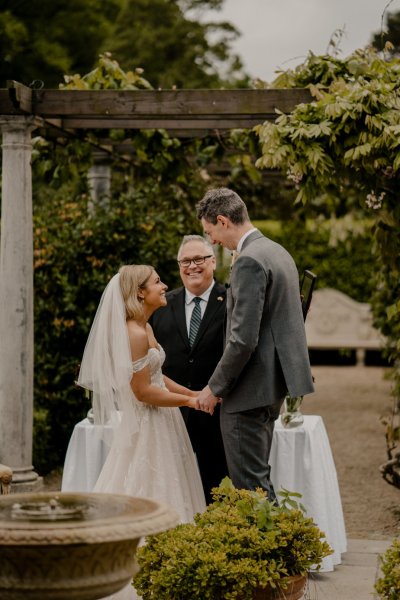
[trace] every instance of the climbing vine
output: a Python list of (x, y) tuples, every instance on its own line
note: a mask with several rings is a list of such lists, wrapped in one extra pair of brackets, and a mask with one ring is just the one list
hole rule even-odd
[[(316, 56), (310, 53), (306, 61), (295, 69), (279, 74), (272, 87), (308, 87), (313, 97), (312, 103), (298, 105), (290, 114), (277, 113), (277, 119), (255, 128), (263, 148), (256, 164), (259, 168), (280, 169), (297, 187), (297, 201), (312, 210), (327, 204), (334, 208), (340, 205), (357, 218), (372, 218), (374, 239), (370, 268), (375, 281), (375, 289), (371, 300), (375, 323), (387, 339), (386, 350), (393, 367), (393, 392), (395, 400), (394, 414), (400, 411), (400, 127), (400, 59), (389, 56), (390, 45), (381, 55), (372, 49), (359, 50), (345, 59), (329, 56)], [(391, 426), (388, 430), (388, 447), (389, 457), (399, 441), (399, 429)]]

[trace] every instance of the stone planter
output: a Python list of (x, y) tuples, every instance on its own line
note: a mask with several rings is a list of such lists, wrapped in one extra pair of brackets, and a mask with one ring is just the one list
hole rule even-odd
[(304, 596), (307, 580), (307, 576), (294, 576), (289, 578), (289, 586), (284, 590), (279, 588), (275, 589), (271, 588), (262, 589), (258, 590), (254, 593), (253, 600), (301, 600)]
[(117, 592), (129, 583), (136, 569), (135, 560), (135, 551), (141, 537), (168, 529), (176, 525), (178, 521), (176, 513), (164, 505), (150, 500), (110, 494), (37, 493), (33, 494), (12, 494), (0, 497), (0, 600), (96, 600)]

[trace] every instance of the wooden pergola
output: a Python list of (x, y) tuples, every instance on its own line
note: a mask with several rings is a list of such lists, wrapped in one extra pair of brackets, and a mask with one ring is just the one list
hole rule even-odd
[(67, 137), (93, 129), (112, 130), (165, 129), (177, 136), (199, 136), (236, 128), (248, 128), (276, 117), (276, 109), (289, 113), (297, 104), (311, 102), (311, 93), (306, 89), (274, 90), (68, 90), (32, 89), (16, 82), (9, 82), (8, 87), (0, 90), (0, 123), (2, 135), (2, 183), (0, 277), (0, 462), (8, 465), (14, 470), (13, 484), (22, 491), (37, 487), (40, 480), (32, 465), (33, 377), (33, 244), (32, 223), (31, 136), (34, 131), (46, 136)]
[(276, 109), (289, 113), (297, 104), (311, 101), (311, 95), (308, 89), (230, 90), (69, 90), (32, 89), (16, 82), (10, 82), (9, 88), (0, 90), (0, 116), (28, 116), (35, 119), (38, 128), (48, 130), (53, 130), (60, 135), (77, 130), (122, 128), (127, 129), (146, 129), (160, 128), (175, 132), (194, 131), (210, 132), (235, 128), (248, 128), (276, 117)]

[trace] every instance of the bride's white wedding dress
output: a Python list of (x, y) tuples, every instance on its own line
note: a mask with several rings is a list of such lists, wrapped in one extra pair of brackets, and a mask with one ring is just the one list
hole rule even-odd
[[(205, 510), (204, 494), (196, 460), (180, 410), (174, 407), (160, 407), (143, 403), (133, 398), (137, 420), (139, 427), (130, 447), (121, 447), (117, 444), (113, 444), (94, 488), (94, 492), (125, 494), (138, 497), (146, 497), (168, 504), (177, 512), (182, 523), (192, 521), (194, 514)], [(139, 371), (149, 365), (152, 384), (165, 389), (161, 367), (165, 358), (164, 349), (150, 348), (146, 357), (133, 363), (133, 372)], [(138, 597), (131, 585), (108, 598), (115, 600), (132, 600)]]

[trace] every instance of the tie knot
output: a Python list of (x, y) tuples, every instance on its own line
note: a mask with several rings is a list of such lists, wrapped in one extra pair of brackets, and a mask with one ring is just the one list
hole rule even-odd
[(197, 306), (199, 305), (201, 301), (201, 297), (195, 297), (194, 296), (193, 301)]

